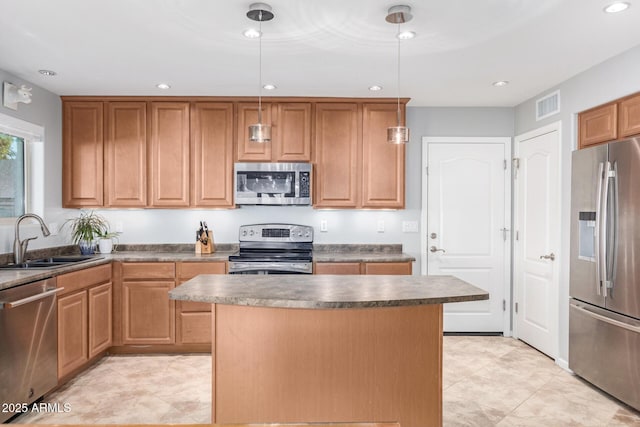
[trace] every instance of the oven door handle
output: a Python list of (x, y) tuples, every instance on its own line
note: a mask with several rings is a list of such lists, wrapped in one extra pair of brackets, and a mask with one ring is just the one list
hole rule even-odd
[(53, 289), (49, 289), (41, 293), (24, 298), (15, 301), (0, 303), (0, 309), (9, 309), (21, 306), (38, 300), (43, 299), (56, 294), (65, 288), (55, 288)]

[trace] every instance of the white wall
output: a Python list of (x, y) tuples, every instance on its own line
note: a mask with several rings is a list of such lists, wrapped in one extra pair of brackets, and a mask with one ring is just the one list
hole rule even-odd
[[(46, 222), (60, 221), (64, 217), (61, 207), (61, 173), (62, 151), (62, 139), (61, 102), (58, 96), (32, 83), (18, 78), (0, 69), (0, 84), (6, 81), (18, 86), (24, 84), (33, 88), (32, 102), (28, 104), (19, 103), (17, 111), (5, 107), (0, 104), (0, 113), (42, 126), (45, 130), (44, 143), (45, 168), (44, 173), (44, 217)], [(55, 236), (44, 239), (41, 235), (40, 227), (36, 225), (30, 225), (25, 221), (21, 229), (21, 238), (32, 236), (41, 236), (35, 241), (30, 242), (29, 248), (65, 245), (65, 240), (60, 236)], [(3, 220), (0, 224), (0, 253), (12, 252), (14, 233), (14, 225)]]
[[(571, 152), (577, 147), (577, 113), (590, 108), (635, 92), (640, 91), (640, 45), (589, 69), (517, 106), (515, 110), (515, 134), (519, 135), (561, 119), (562, 125), (561, 169), (561, 245), (558, 263), (560, 270), (560, 286), (559, 357), (561, 363), (568, 361), (568, 309), (569, 287), (569, 250), (570, 228), (570, 188)], [(535, 100), (559, 88), (561, 99), (561, 113), (538, 122), (535, 121)]]

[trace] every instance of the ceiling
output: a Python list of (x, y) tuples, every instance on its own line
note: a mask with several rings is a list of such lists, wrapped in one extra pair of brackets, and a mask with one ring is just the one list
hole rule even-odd
[[(613, 0), (414, 0), (395, 2), (391, 0), (269, 0), (276, 18), (263, 24), (263, 82), (276, 84), (277, 90), (262, 93), (268, 96), (397, 97), (397, 26), (384, 21), (389, 7), (398, 4), (410, 4), (414, 18), (401, 29), (416, 31), (416, 38), (402, 42), (400, 96), (412, 98), (410, 106), (513, 106), (611, 57), (640, 44), (640, 0), (627, 0), (633, 4), (625, 13), (605, 14), (601, 9)], [(0, 69), (61, 95), (157, 95), (256, 96), (258, 91), (258, 39), (246, 39), (242, 33), (256, 24), (245, 16), (251, 1), (223, 0), (2, 0), (0, 7)], [(38, 74), (40, 68), (58, 72), (53, 78)], [(510, 84), (499, 89), (491, 85), (496, 80), (508, 80)], [(172, 87), (163, 91), (154, 86), (163, 81)], [(372, 93), (367, 87), (377, 84), (384, 90)]]

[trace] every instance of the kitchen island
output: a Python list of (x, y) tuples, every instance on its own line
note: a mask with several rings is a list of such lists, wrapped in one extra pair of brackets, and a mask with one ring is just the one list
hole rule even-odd
[(212, 303), (212, 356), (213, 361), (212, 396), (212, 423), (329, 422), (378, 422), (397, 421), (404, 427), (440, 426), (442, 422), (442, 303), (489, 299), (487, 292), (451, 276), (225, 275), (200, 275), (169, 291), (170, 299)]

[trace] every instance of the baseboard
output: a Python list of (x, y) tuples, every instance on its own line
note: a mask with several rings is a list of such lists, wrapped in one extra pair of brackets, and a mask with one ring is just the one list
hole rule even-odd
[(559, 358), (558, 357), (555, 361), (556, 364), (561, 368), (566, 371), (570, 373), (574, 373), (573, 372), (570, 368), (569, 370), (568, 362), (567, 360)]
[(503, 336), (503, 332), (443, 332), (444, 337), (445, 336)]

